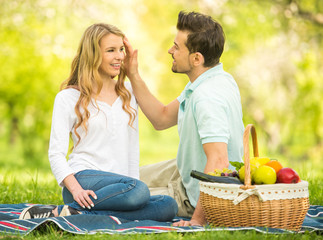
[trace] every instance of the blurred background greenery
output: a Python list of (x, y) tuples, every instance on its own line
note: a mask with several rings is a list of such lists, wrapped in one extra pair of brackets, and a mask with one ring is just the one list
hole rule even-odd
[[(211, 15), (222, 24), (226, 35), (225, 51), (221, 60), (225, 70), (232, 74), (240, 87), (245, 124), (252, 123), (257, 127), (260, 155), (279, 159), (283, 162), (305, 164), (310, 162), (312, 167), (321, 164), (323, 157), (323, 80), (323, 0), (165, 0), (161, 1), (141, 0), (120, 0), (116, 1), (102, 0), (0, 0), (0, 170), (13, 169), (20, 170), (35, 169), (46, 172), (50, 169), (47, 154), (54, 97), (59, 90), (60, 83), (68, 77), (71, 63), (83, 32), (91, 24), (101, 22), (114, 24), (124, 31), (134, 47), (139, 49), (140, 72), (150, 89), (163, 103), (167, 104), (178, 96), (188, 81), (185, 75), (171, 73), (171, 58), (167, 51), (172, 44), (176, 30), (177, 15), (180, 10), (197, 11)], [(174, 158), (177, 150), (178, 140), (176, 127), (163, 131), (157, 132), (140, 112), (140, 139), (141, 165)]]

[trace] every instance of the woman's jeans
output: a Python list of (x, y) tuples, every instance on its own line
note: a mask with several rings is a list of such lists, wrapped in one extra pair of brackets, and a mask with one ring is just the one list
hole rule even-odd
[[(167, 221), (172, 220), (177, 213), (178, 209), (176, 201), (169, 196), (163, 195), (150, 196), (150, 192), (146, 184), (139, 180), (129, 177), (113, 173), (94, 170), (86, 170), (78, 172), (74, 175), (77, 180), (84, 190), (93, 190), (97, 197), (97, 201), (91, 196), (89, 196), (95, 205), (90, 210), (82, 208), (74, 199), (72, 195), (67, 188), (63, 187), (63, 199), (65, 204), (85, 214), (110, 215), (130, 220), (144, 220)], [(63, 207), (59, 206), (59, 213)]]

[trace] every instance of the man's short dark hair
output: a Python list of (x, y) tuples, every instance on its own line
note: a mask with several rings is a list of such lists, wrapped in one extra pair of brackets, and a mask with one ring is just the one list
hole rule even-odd
[(194, 12), (190, 12), (188, 13), (181, 11), (178, 16), (177, 29), (180, 31), (188, 31), (189, 33), (187, 39), (186, 45), (190, 53), (199, 52), (203, 55), (205, 62), (203, 67), (210, 67), (214, 66), (219, 63), (220, 58), (223, 52), (225, 39), (223, 30), (220, 24), (213, 19), (209, 16), (200, 13)]

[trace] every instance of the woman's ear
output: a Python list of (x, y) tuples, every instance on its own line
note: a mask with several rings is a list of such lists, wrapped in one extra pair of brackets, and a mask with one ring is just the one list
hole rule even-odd
[(192, 53), (191, 56), (192, 65), (196, 67), (204, 64), (204, 56), (199, 52), (194, 52), (196, 53)]

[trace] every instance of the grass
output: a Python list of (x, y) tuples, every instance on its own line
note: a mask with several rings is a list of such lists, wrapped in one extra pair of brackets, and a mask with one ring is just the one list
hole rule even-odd
[[(47, 171), (26, 170), (0, 169), (0, 192), (2, 193), (0, 197), (0, 203), (5, 203), (9, 204), (22, 203), (61, 204), (62, 204), (61, 190), (51, 172)], [(238, 232), (221, 231), (217, 232), (205, 232), (180, 234), (178, 233), (169, 233), (145, 235), (141, 234), (133, 235), (108, 235), (104, 234), (86, 235), (77, 235), (65, 232), (52, 225), (46, 225), (24, 237), (16, 236), (8, 236), (0, 235), (0, 239), (56, 239), (101, 239), (105, 238), (114, 239), (125, 239), (129, 240), (142, 239), (147, 239), (151, 240), (156, 239), (232, 239), (277, 239), (295, 239), (299, 240), (312, 239), (323, 239), (323, 236), (315, 233), (293, 234), (285, 234), (275, 235), (258, 233), (254, 231)], [(299, 173), (301, 177), (309, 182), (310, 202), (313, 205), (323, 205), (323, 195), (321, 188), (323, 182), (322, 167), (315, 166), (310, 163), (303, 163), (298, 165), (295, 164), (295, 168)]]
[(254, 231), (238, 232), (221, 231), (219, 232), (207, 232), (189, 233), (183, 234), (173, 233), (151, 234), (147, 235), (143, 234), (129, 235), (121, 235), (117, 234), (113, 235), (100, 234), (90, 235), (76, 235), (62, 231), (52, 225), (49, 225), (24, 237), (11, 237), (7, 239), (31, 239), (35, 240), (37, 239), (42, 240), (46, 239), (50, 240), (65, 239), (80, 239), (84, 240), (95, 239), (109, 239), (113, 240), (117, 239), (134, 240), (155, 240), (159, 239), (180, 240), (201, 240), (199, 239), (208, 240), (215, 239), (219, 240), (234, 239), (238, 239), (259, 240), (260, 238), (263, 240), (271, 239), (294, 240), (304, 240), (323, 239), (323, 236), (316, 234), (312, 233), (296, 234), (283, 234), (279, 235), (265, 234), (258, 233)]

